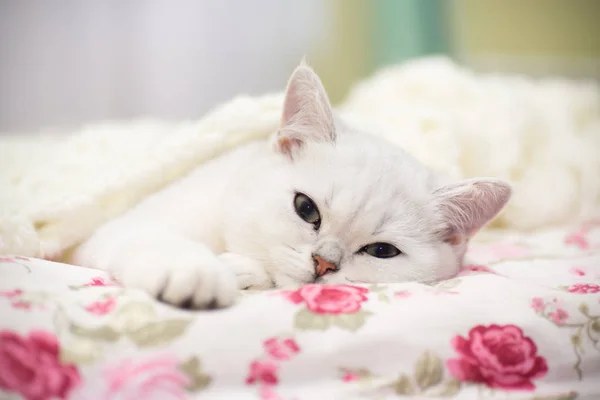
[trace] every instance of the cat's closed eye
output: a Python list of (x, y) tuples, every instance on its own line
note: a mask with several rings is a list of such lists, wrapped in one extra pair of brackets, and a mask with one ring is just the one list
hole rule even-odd
[(378, 242), (376, 243), (370, 244), (363, 247), (359, 250), (359, 253), (365, 253), (371, 256), (378, 258), (392, 258), (402, 253), (398, 248), (388, 243)]
[(321, 216), (318, 208), (314, 202), (309, 197), (302, 193), (296, 193), (294, 200), (294, 207), (296, 212), (300, 218), (309, 223), (313, 225), (315, 230), (319, 230), (321, 223)]

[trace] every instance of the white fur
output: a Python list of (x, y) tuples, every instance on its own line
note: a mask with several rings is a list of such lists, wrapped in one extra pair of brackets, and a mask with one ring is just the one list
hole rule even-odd
[[(199, 167), (190, 174), (144, 200), (127, 213), (105, 224), (74, 252), (71, 262), (110, 271), (126, 285), (139, 287), (172, 304), (189, 304), (197, 307), (226, 306), (233, 301), (236, 288), (291, 287), (306, 283), (358, 283), (420, 281), (428, 282), (450, 277), (458, 271), (468, 239), (500, 211), (510, 196), (509, 186), (497, 180), (483, 179), (446, 184), (444, 180), (402, 150), (381, 139), (361, 133), (334, 119), (326, 94), (318, 78), (308, 66), (302, 64), (293, 74), (288, 86), (280, 129), (274, 133), (270, 144), (260, 141), (240, 147)], [(318, 205), (322, 221), (318, 230), (298, 216), (292, 204), (297, 191), (306, 194)], [(358, 250), (376, 241), (390, 243), (402, 251), (394, 258), (376, 258)], [(316, 275), (312, 255), (335, 261), (340, 269), (320, 277)]]

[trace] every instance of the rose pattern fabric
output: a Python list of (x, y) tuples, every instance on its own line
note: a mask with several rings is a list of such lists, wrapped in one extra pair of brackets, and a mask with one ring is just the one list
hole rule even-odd
[(25, 310), (30, 310), (31, 308), (31, 303), (21, 300), (17, 300), (11, 303), (11, 304), (13, 308), (15, 308)]
[(0, 297), (12, 298), (15, 297), (19, 296), (23, 294), (23, 291), (20, 289), (15, 289), (13, 290), (9, 290), (1, 291), (0, 293)]
[(347, 371), (349, 372), (345, 372), (342, 377), (342, 380), (346, 382), (352, 382), (357, 380), (361, 377), (357, 374), (353, 372)]
[(18, 393), (28, 400), (44, 400), (53, 398), (66, 399), (74, 387), (79, 384), (81, 377), (75, 365), (62, 363), (59, 358), (59, 343), (53, 334), (45, 331), (32, 331), (25, 335), (20, 335), (14, 331), (0, 331), (0, 388), (10, 392)]
[(44, 296), (33, 296), (33, 299), (21, 289), (14, 289), (12, 290), (8, 290), (0, 291), (0, 298), (5, 298), (9, 300), (12, 308), (17, 309), (24, 311), (31, 311), (34, 307), (40, 310), (46, 309), (44, 302)]
[(413, 294), (409, 291), (405, 290), (401, 290), (394, 293), (394, 296), (397, 298), (407, 298), (412, 296)]
[(186, 388), (190, 382), (188, 377), (178, 369), (179, 361), (175, 357), (168, 355), (156, 355), (150, 358), (139, 360), (125, 359), (117, 364), (104, 367), (99, 380), (91, 380), (89, 386), (80, 388), (74, 398), (93, 398), (97, 400), (110, 400), (114, 399), (125, 400), (137, 400), (141, 399), (150, 400), (182, 400), (187, 399)]
[(554, 311), (548, 314), (551, 319), (556, 323), (558, 324), (562, 324), (566, 321), (569, 316), (568, 312), (563, 309), (558, 308)]
[(0, 256), (0, 262), (7, 263), (11, 263), (26, 262), (31, 260), (31, 259), (27, 257), (17, 256)]
[(269, 339), (264, 342), (264, 346), (267, 353), (273, 358), (279, 360), (289, 360), (293, 355), (297, 354), (300, 350), (299, 346), (294, 339), (290, 338), (281, 339), (281, 338), (274, 337)]
[(484, 265), (480, 265), (466, 264), (468, 265), (463, 265), (460, 269), (459, 274), (456, 276), (462, 276), (471, 274), (476, 273), (490, 273), (495, 274), (497, 273)]
[(576, 246), (582, 250), (586, 250), (589, 249), (590, 245), (586, 236), (585, 232), (581, 231), (580, 231), (569, 234), (565, 239), (565, 244), (570, 245)]
[(540, 312), (541, 311), (545, 308), (545, 304), (544, 300), (538, 297), (534, 297), (531, 302), (531, 306), (536, 312)]
[(489, 387), (510, 390), (515, 389), (535, 390), (534, 380), (543, 377), (548, 371), (548, 366), (545, 358), (537, 354), (537, 347), (530, 337), (526, 337), (520, 327), (512, 325), (493, 325), (487, 326), (477, 325), (470, 330), (467, 338), (456, 336), (452, 341), (452, 345), (460, 357), (448, 360), (447, 365), (450, 372), (458, 380), (463, 381), (483, 383)]
[(366, 294), (370, 291), (363, 287), (341, 284), (343, 285), (321, 285), (312, 284), (305, 285), (299, 289), (288, 294), (288, 298), (295, 304), (304, 303), (310, 311), (319, 314), (332, 314), (355, 313), (361, 309), (361, 304), (367, 300)]
[(278, 366), (275, 362), (269, 361), (255, 361), (250, 364), (250, 371), (245, 381), (249, 385), (256, 383), (263, 383), (269, 385), (273, 385), (277, 384), (279, 380), (277, 376)]
[(245, 384), (249, 386), (258, 385), (259, 389), (258, 394), (261, 400), (284, 400), (277, 392), (276, 387), (280, 381), (278, 376), (281, 365), (290, 360), (301, 351), (300, 347), (294, 338), (288, 337), (271, 337), (264, 341), (263, 345), (265, 353), (264, 357), (253, 360), (249, 367), (249, 372), (245, 380)]
[(541, 298), (534, 298), (532, 301), (532, 307), (536, 314), (551, 322), (556, 326), (560, 328), (571, 330), (570, 343), (576, 358), (573, 362), (573, 369), (580, 380), (583, 379), (584, 372), (582, 368), (582, 363), (585, 357), (589, 357), (590, 352), (585, 350), (586, 344), (590, 350), (600, 356), (600, 347), (597, 346), (600, 341), (600, 310), (596, 313), (592, 312), (590, 305), (584, 302), (580, 303), (576, 313), (571, 314), (561, 307), (566, 306), (555, 298), (549, 300), (545, 300)]
[(600, 285), (596, 284), (574, 284), (567, 289), (570, 293), (589, 294), (599, 293), (600, 291)]
[(103, 277), (93, 277), (86, 283), (82, 286), (90, 286), (94, 287), (99, 286), (99, 287), (110, 286), (114, 286), (118, 284), (107, 278)]
[(116, 306), (116, 299), (110, 296), (108, 299), (96, 301), (86, 306), (85, 309), (87, 312), (97, 315), (104, 315), (114, 310)]
[(578, 267), (573, 267), (568, 271), (572, 274), (578, 276), (585, 276), (586, 274), (586, 273), (585, 269)]
[[(10, 333), (19, 350), (8, 358), (0, 352), (0, 398), (49, 398), (79, 400), (112, 398), (209, 399), (235, 398), (267, 400), (301, 400), (325, 398), (389, 398), (524, 399), (551, 399), (600, 398), (600, 371), (595, 367), (600, 361), (600, 224), (592, 228), (554, 231), (538, 235), (506, 235), (499, 245), (478, 234), (459, 278), (435, 283), (308, 285), (291, 290), (245, 291), (232, 309), (206, 312), (181, 311), (155, 301), (140, 291), (119, 286), (105, 273), (37, 260), (6, 256), (0, 262), (0, 331)], [(566, 237), (580, 230), (588, 246), (585, 250)], [(34, 332), (44, 332), (41, 342)], [(31, 364), (42, 367), (29, 371)]]

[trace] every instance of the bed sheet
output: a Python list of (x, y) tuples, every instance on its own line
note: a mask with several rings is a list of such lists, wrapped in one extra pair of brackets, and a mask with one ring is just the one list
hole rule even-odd
[(417, 284), (306, 286), (293, 291), (242, 292), (236, 306), (225, 310), (195, 312), (176, 309), (153, 300), (140, 291), (123, 288), (103, 272), (18, 256), (0, 258), (0, 398), (23, 399), (249, 399), (276, 400), (435, 398), (478, 399), (600, 399), (600, 223), (589, 223), (567, 229), (558, 229), (532, 234), (482, 233), (470, 247), (466, 263), (457, 277), (434, 285)]

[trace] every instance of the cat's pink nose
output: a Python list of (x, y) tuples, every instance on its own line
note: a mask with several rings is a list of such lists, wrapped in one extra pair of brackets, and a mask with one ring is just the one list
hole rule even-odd
[(317, 255), (313, 255), (312, 257), (315, 265), (315, 271), (316, 275), (320, 277), (324, 275), (328, 272), (330, 271), (334, 272), (337, 271), (338, 267), (336, 264), (324, 259), (321, 257)]

